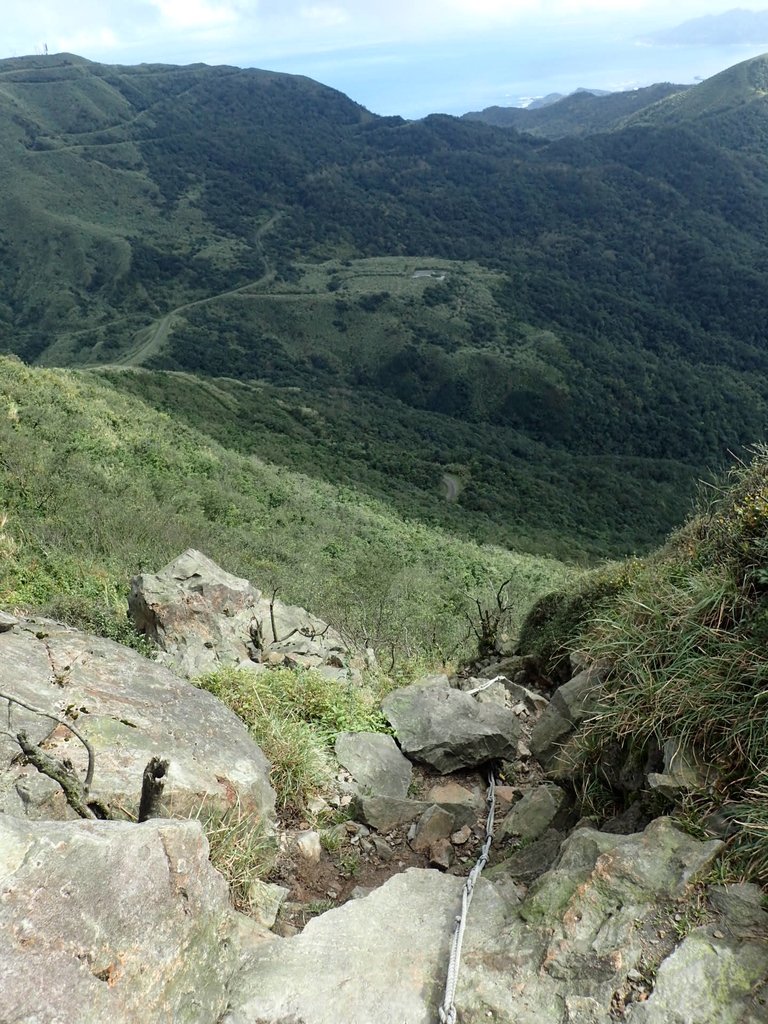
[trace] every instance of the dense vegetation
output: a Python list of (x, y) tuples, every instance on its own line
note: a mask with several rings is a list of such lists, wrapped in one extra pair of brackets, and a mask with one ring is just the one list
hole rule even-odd
[(759, 446), (748, 464), (735, 466), (724, 485), (703, 495), (700, 510), (652, 556), (603, 568), (539, 602), (524, 625), (522, 641), (527, 650), (539, 652), (553, 672), (568, 651), (579, 651), (591, 660), (612, 666), (606, 691), (582, 744), (584, 789), (595, 788), (609, 798), (621, 790), (616, 771), (607, 775), (605, 766), (620, 764), (617, 749), (639, 766), (671, 739), (683, 750), (693, 750), (710, 772), (710, 785), (682, 802), (689, 826), (703, 829), (715, 813), (728, 840), (732, 863), (745, 875), (768, 882), (768, 677), (765, 647), (768, 629), (768, 448)]
[[(351, 401), (382, 414), (355, 419), (356, 440), (372, 449), (370, 472), (393, 482), (377, 494), (400, 505), (412, 486), (413, 466), (391, 473), (377, 450), (384, 418), (402, 450), (421, 458), (425, 419), (433, 425), (442, 457), (429, 459), (431, 483), (453, 465), (471, 467), (454, 511), (439, 499), (404, 510), (449, 525), (465, 510), (478, 536), (514, 536), (536, 550), (556, 539), (575, 555), (645, 548), (681, 518), (696, 477), (761, 435), (768, 407), (764, 317), (768, 256), (765, 61), (758, 59), (628, 114), (621, 128), (585, 136), (550, 141), (440, 115), (417, 123), (375, 117), (340, 94), (307, 80), (236, 68), (108, 67), (62, 55), (0, 62), (0, 160), (8, 188), (2, 204), (0, 344), (27, 360), (53, 364), (133, 364), (303, 388), (308, 408)], [(364, 282), (363, 261), (386, 256), (445, 269), (445, 280), (382, 284), (378, 271)], [(567, 475), (559, 497), (552, 483), (573, 456), (587, 461), (601, 486), (583, 485), (565, 509), (574, 479)], [(342, 470), (353, 474), (365, 460), (342, 453)], [(506, 450), (515, 453), (510, 474), (499, 472)], [(253, 451), (256, 439), (242, 436), (237, 447)], [(284, 464), (308, 469), (304, 455)], [(315, 475), (334, 479), (320, 464)]]
[(156, 570), (189, 546), (200, 548), (230, 571), (246, 576), (264, 590), (278, 589), (285, 600), (307, 606), (336, 625), (350, 641), (377, 649), (385, 667), (456, 659), (469, 650), (467, 614), (475, 610), (474, 600), (490, 601), (503, 580), (510, 578), (511, 615), (507, 627), (512, 631), (535, 595), (572, 573), (555, 560), (525, 556), (456, 539), (436, 529), (399, 517), (382, 504), (343, 486), (332, 487), (226, 449), (204, 435), (104, 385), (68, 371), (33, 370), (8, 357), (0, 359), (0, 607), (36, 608), (75, 624), (134, 643), (126, 617), (125, 599), (131, 574)]
[(466, 119), (499, 127), (512, 128), (524, 133), (549, 139), (592, 134), (620, 128), (630, 116), (688, 87), (666, 83), (621, 92), (598, 94), (582, 89), (549, 103), (540, 102), (527, 108), (494, 106), (462, 115)]

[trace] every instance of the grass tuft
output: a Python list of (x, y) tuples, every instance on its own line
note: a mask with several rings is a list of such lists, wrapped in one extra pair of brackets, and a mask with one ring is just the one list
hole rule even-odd
[(308, 797), (327, 788), (331, 781), (335, 764), (330, 751), (339, 732), (385, 731), (386, 723), (378, 708), (377, 696), (373, 691), (308, 670), (277, 669), (261, 672), (244, 669), (223, 669), (197, 680), (198, 684), (218, 697), (242, 719), (272, 765), (271, 778), (280, 805), (302, 810)]
[(212, 864), (225, 878), (228, 882), (232, 904), (238, 911), (247, 912), (258, 898), (259, 884), (274, 866), (276, 851), (275, 838), (269, 831), (264, 821), (245, 814), (238, 805), (224, 812), (211, 809), (202, 810), (198, 817), (201, 822), (209, 844), (209, 855)]

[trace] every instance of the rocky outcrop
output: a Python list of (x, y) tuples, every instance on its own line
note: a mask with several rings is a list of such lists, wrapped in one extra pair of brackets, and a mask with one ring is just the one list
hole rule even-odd
[[(493, 881), (480, 879), (468, 917), (456, 999), (459, 1019), (466, 1024), (483, 1024), (490, 1019), (511, 1024), (609, 1024), (623, 1013), (629, 1021), (684, 1024), (758, 1023), (762, 1011), (758, 999), (768, 971), (768, 938), (759, 907), (752, 906), (752, 915), (722, 919), (692, 932), (679, 946), (670, 934), (671, 911), (691, 883), (707, 871), (721, 844), (687, 837), (666, 819), (659, 819), (640, 834), (624, 837), (579, 828), (563, 845), (555, 865), (527, 891), (498, 871)], [(231, 1008), (223, 1024), (281, 1024), (293, 1020), (311, 1024), (433, 1024), (442, 1001), (454, 915), (460, 910), (462, 879), (428, 870), (406, 870), (369, 895), (311, 921), (300, 935), (256, 948), (233, 987)], [(690, 986), (701, 983), (701, 992), (690, 997), (690, 1005), (675, 999), (674, 992), (687, 999), (688, 988), (675, 988), (688, 970)], [(696, 955), (712, 968), (704, 979)]]
[(0, 964), (1, 1019), (8, 1021), (107, 1024), (215, 1024), (227, 1005), (227, 985), (237, 965), (236, 936), (239, 924), (228, 904), (226, 884), (209, 863), (207, 845), (198, 822), (153, 821), (138, 825), (120, 822), (29, 822), (0, 814), (0, 932), (3, 936)]
[(364, 899), (354, 900), (309, 922), (301, 934), (258, 948), (233, 989), (231, 1008), (221, 1024), (276, 1024), (294, 1020), (309, 1024), (432, 1024), (437, 1018), (437, 1008), (441, 999), (451, 931), (463, 880), (431, 870), (413, 869), (395, 876)]
[(302, 608), (267, 598), (248, 581), (228, 573), (199, 551), (190, 548), (156, 574), (143, 574), (133, 579), (129, 599), (129, 610), (137, 629), (149, 636), (161, 651), (160, 660), (183, 676), (191, 678), (225, 665), (260, 664), (333, 669), (342, 669), (348, 664), (350, 653), (340, 636), (329, 625)]
[[(478, 915), (472, 914), (465, 943), (465, 958), (456, 1000), (464, 1023), (479, 1024), (489, 1018), (518, 1024), (609, 1023), (618, 1009), (638, 998), (647, 998), (655, 968), (669, 949), (669, 902), (684, 895), (687, 885), (705, 872), (722, 846), (717, 842), (701, 842), (683, 834), (666, 819), (658, 819), (642, 833), (631, 836), (607, 835), (591, 829), (579, 829), (567, 839), (554, 866), (534, 884), (500, 928), (488, 933)], [(711, 1009), (697, 1024), (713, 1024), (721, 1018)], [(494, 884), (501, 886), (504, 880), (494, 871)]]
[[(93, 746), (97, 764), (90, 795), (116, 817), (137, 816), (144, 768), (151, 757), (158, 756), (170, 762), (159, 812), (178, 816), (193, 816), (206, 806), (223, 810), (237, 803), (242, 811), (260, 817), (271, 817), (276, 799), (269, 782), (269, 764), (241, 721), (212, 695), (189, 684), (167, 669), (118, 644), (45, 620), (25, 620), (0, 634), (0, 690), (73, 724)], [(36, 769), (19, 764), (19, 747), (12, 736), (25, 729), (33, 744), (42, 744), (49, 756), (68, 759), (83, 779), (87, 762), (86, 750), (64, 726), (14, 705), (10, 734), (0, 735), (0, 810), (36, 819), (73, 817), (58, 784), (37, 773)]]
[(517, 718), (505, 705), (494, 702), (482, 703), (469, 694), (440, 683), (413, 685), (394, 691), (383, 701), (382, 710), (392, 726), (402, 749), (410, 758), (428, 764), (441, 773), (448, 773), (464, 767), (473, 767), (495, 760), (513, 759), (516, 755), (518, 739), (521, 731)]

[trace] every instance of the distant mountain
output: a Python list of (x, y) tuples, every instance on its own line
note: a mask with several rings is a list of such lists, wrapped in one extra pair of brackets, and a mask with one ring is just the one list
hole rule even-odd
[(624, 122), (625, 127), (681, 128), (696, 133), (699, 139), (706, 138), (710, 143), (732, 151), (749, 151), (764, 157), (768, 140), (768, 53), (748, 60), (725, 70), (690, 89), (670, 96), (660, 102), (639, 111)]
[[(533, 110), (547, 106), (557, 102), (565, 98), (566, 94), (558, 93), (550, 93), (543, 97), (534, 98), (530, 103), (526, 104), (525, 109), (529, 110)], [(567, 95), (573, 95), (581, 93), (587, 93), (594, 96), (605, 96), (611, 93), (605, 90), (590, 89), (581, 87), (576, 89), (573, 93)], [(504, 108), (486, 108), (489, 109), (506, 109)], [(464, 115), (468, 117), (473, 115)]]
[(687, 86), (664, 83), (638, 89), (613, 93), (596, 90), (580, 89), (565, 97), (553, 94), (524, 108), (492, 106), (481, 111), (464, 114), (462, 118), (500, 127), (510, 127), (542, 138), (555, 139), (573, 135), (583, 135), (612, 130), (620, 126), (626, 118), (670, 95), (685, 90)]
[(670, 45), (709, 45), (754, 44), (768, 43), (768, 10), (756, 11), (737, 8), (717, 15), (710, 15), (688, 20), (672, 28), (658, 31), (641, 37), (640, 41), (653, 44)]

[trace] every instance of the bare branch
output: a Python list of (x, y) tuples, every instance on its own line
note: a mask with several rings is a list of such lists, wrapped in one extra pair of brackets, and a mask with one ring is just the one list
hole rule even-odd
[(84, 791), (87, 795), (93, 780), (95, 765), (95, 753), (93, 747), (85, 737), (70, 723), (58, 716), (29, 704), (18, 698), (0, 691), (0, 698), (9, 701), (9, 723), (10, 721), (10, 704), (14, 703), (34, 713), (52, 720), (70, 730), (85, 747), (88, 754), (88, 765), (84, 784)]
[(274, 604), (278, 591), (277, 587), (273, 591), (269, 607), (271, 624), (273, 636), (273, 642), (277, 644), (278, 640), (274, 612)]
[(138, 818), (138, 822), (144, 822), (150, 818), (159, 816), (160, 803), (170, 762), (155, 756), (151, 758), (144, 770)]
[(86, 791), (73, 770), (56, 759), (51, 757), (30, 741), (26, 733), (22, 731), (17, 734), (16, 739), (23, 752), (32, 765), (41, 772), (55, 781), (61, 786), (68, 803), (80, 817), (91, 819), (97, 817), (86, 803)]

